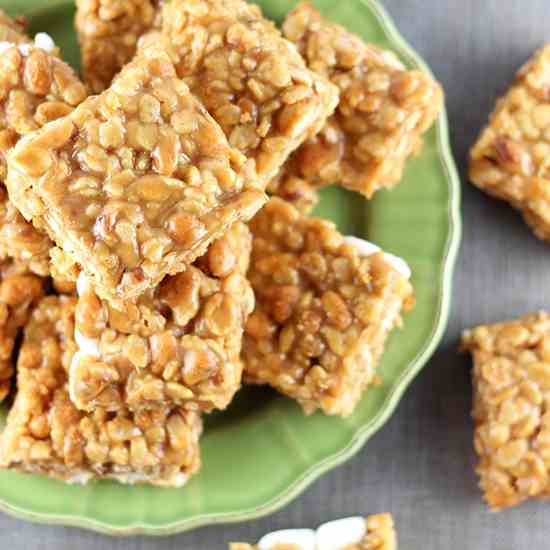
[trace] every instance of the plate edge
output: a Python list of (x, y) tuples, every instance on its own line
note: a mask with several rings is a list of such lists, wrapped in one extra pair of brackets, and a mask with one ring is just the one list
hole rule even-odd
[[(436, 123), (437, 151), (441, 159), (450, 193), (448, 209), (449, 235), (446, 243), (440, 281), (441, 290), (438, 307), (438, 314), (433, 324), (431, 337), (405, 369), (402, 376), (384, 402), (379, 413), (371, 421), (356, 432), (349, 445), (304, 472), (292, 485), (263, 505), (254, 509), (222, 514), (208, 514), (178, 521), (159, 527), (137, 522), (126, 527), (115, 527), (104, 522), (70, 516), (50, 515), (28, 511), (15, 507), (0, 499), (0, 510), (16, 518), (44, 524), (82, 528), (112, 536), (163, 536), (185, 532), (197, 528), (211, 525), (235, 523), (256, 519), (277, 511), (295, 498), (321, 476), (349, 459), (361, 449), (372, 436), (387, 422), (410, 383), (430, 359), (441, 340), (447, 325), (450, 311), (454, 270), (460, 245), (462, 225), (460, 211), (461, 192), (460, 181), (450, 145), (449, 128), (445, 105)], [(398, 30), (392, 18), (378, 0), (356, 0), (360, 6), (373, 12), (395, 50), (414, 65), (434, 76), (429, 67)]]

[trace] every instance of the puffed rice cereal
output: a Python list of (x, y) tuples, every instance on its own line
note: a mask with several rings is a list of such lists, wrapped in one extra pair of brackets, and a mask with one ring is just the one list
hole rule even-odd
[(93, 93), (100, 93), (110, 85), (113, 78), (134, 56), (140, 36), (153, 28), (160, 26), (160, 8), (161, 0), (76, 0), (77, 11), (75, 19), (75, 26), (80, 44), (81, 60), (85, 81), (90, 87)]
[(0, 263), (0, 402), (7, 396), (11, 387), (11, 379), (14, 373), (15, 360), (13, 354), (15, 342), (21, 328), (27, 323), (31, 309), (44, 294), (44, 280), (30, 273), (19, 262), (5, 261)]
[(19, 44), (32, 42), (26, 34), (26, 23), (25, 19), (21, 17), (15, 18), (10, 17), (2, 10), (0, 10), (0, 42), (5, 42)]

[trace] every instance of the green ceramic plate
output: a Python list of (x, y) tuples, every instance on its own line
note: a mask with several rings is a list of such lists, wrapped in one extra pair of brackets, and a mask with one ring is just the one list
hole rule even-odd
[[(200, 474), (182, 489), (172, 490), (148, 487), (131, 487), (103, 481), (86, 487), (70, 486), (44, 478), (4, 472), (0, 474), (0, 507), (7, 512), (29, 520), (78, 526), (113, 534), (168, 534), (209, 524), (249, 520), (272, 512), (288, 503), (323, 473), (350, 458), (390, 417), (407, 386), (428, 360), (442, 336), (448, 316), (453, 267), (460, 239), (459, 184), (449, 147), (446, 116), (442, 115), (434, 129), (428, 133), (422, 155), (409, 162), (403, 182), (393, 192), (380, 192), (370, 204), (355, 195), (334, 188), (326, 189), (317, 213), (336, 221), (345, 233), (364, 237), (405, 258), (413, 269), (418, 306), (406, 318), (404, 329), (392, 336), (379, 369), (383, 385), (369, 390), (354, 415), (344, 420), (316, 414), (306, 418), (294, 403), (266, 389), (244, 388), (228, 411), (208, 416), (202, 446), (204, 466)], [(316, 0), (316, 4), (327, 18), (341, 23), (367, 40), (396, 51), (407, 65), (427, 68), (400, 36), (388, 16), (374, 0)], [(78, 66), (79, 56), (72, 24), (73, 4), (70, 0), (0, 0), (0, 6), (12, 14), (25, 13), (30, 17), (33, 31), (48, 31), (62, 48), (65, 59)], [(280, 21), (295, 2), (291, 0), (261, 0), (260, 4), (269, 18)], [(5, 410), (0, 413), (0, 424), (5, 417)]]

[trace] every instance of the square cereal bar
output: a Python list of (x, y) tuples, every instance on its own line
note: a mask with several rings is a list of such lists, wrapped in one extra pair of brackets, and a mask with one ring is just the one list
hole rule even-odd
[(538, 238), (550, 241), (550, 96), (548, 92), (550, 85), (550, 43), (537, 52), (519, 71), (512, 86), (506, 95), (499, 100), (487, 126), (470, 152), (469, 176), (472, 183), (490, 195), (506, 201), (519, 210)]
[(110, 413), (98, 410), (92, 413), (79, 412), (69, 399), (66, 371), (76, 347), (73, 337), (76, 298), (50, 296), (43, 299), (33, 312), (26, 329), (17, 365), (17, 393), (15, 402), (8, 416), (6, 427), (0, 438), (0, 467), (14, 469), (22, 472), (46, 474), (70, 482), (84, 483), (95, 478), (112, 478), (125, 483), (144, 482), (164, 486), (181, 486), (200, 466), (198, 440), (201, 433), (201, 420), (196, 412), (160, 408), (133, 414), (126, 410)]
[(533, 497), (546, 498), (550, 497), (550, 415), (550, 315), (544, 312), (536, 312), (516, 320), (481, 326), (463, 332), (461, 350), (471, 352), (473, 359), (473, 409), (472, 414), (475, 424), (474, 445), (480, 459), (476, 469), (480, 477), (480, 486), (489, 505), (496, 511), (511, 506)]
[(0, 402), (4, 399), (9, 392), (14, 371), (14, 363), (13, 352), (16, 340), (20, 330), (26, 323), (29, 317), (31, 308), (44, 295), (44, 280), (30, 273), (18, 263), (10, 261), (0, 262)]
[(325, 79), (309, 70), (293, 45), (282, 37), (273, 24), (265, 19), (258, 7), (239, 0), (174, 0), (164, 6), (163, 13), (163, 31), (169, 37), (175, 53), (178, 75), (185, 80), (210, 113), (223, 129), (230, 143), (252, 160), (264, 188), (277, 173), (290, 154), (308, 137), (317, 133), (336, 106), (339, 91)]
[(34, 228), (32, 224), (26, 221), (8, 198), (8, 194), (4, 185), (7, 174), (5, 156), (8, 150), (16, 144), (20, 137), (34, 131), (50, 121), (66, 115), (87, 97), (86, 89), (72, 69), (57, 57), (57, 50), (51, 38), (42, 33), (37, 35), (34, 43), (22, 42), (18, 45), (6, 42), (0, 43), (1, 54), (0, 59), (0, 259), (13, 258), (18, 262), (25, 265), (32, 271), (42, 276), (49, 275), (49, 253), (52, 243), (46, 234)]
[(79, 297), (76, 313), (75, 335), (79, 352), (73, 357), (69, 378), (71, 400), (81, 409), (90, 410), (102, 408), (112, 411), (127, 407), (133, 410), (169, 405), (176, 405), (195, 410), (224, 409), (241, 385), (242, 365), (239, 359), (244, 323), (254, 307), (254, 295), (245, 276), (250, 257), (251, 236), (246, 224), (236, 223), (225, 235), (211, 244), (206, 254), (183, 272), (165, 278), (158, 286), (142, 295), (135, 304), (128, 303), (123, 313), (97, 297), (81, 273), (78, 284)]
[(385, 513), (372, 515), (365, 518), (359, 517), (354, 517), (331, 521), (320, 526), (317, 530), (303, 529), (287, 529), (273, 532), (266, 535), (255, 545), (243, 543), (231, 543), (228, 550), (397, 550), (397, 539), (392, 514)]
[(377, 382), (375, 368), (388, 335), (393, 327), (400, 324), (400, 310), (412, 304), (412, 288), (408, 280), (411, 272), (402, 260), (383, 253), (376, 246), (352, 237), (342, 237), (331, 222), (302, 216), (294, 207), (274, 197), (252, 220), (253, 250), (248, 276), (256, 296), (256, 308), (246, 324), (243, 351), (246, 379), (251, 383), (269, 384), (284, 394), (298, 401), (307, 414), (321, 408), (325, 413), (346, 416), (352, 413), (366, 387)]
[(93, 93), (100, 93), (110, 85), (113, 78), (134, 56), (139, 38), (143, 34), (156, 26), (160, 26), (160, 6), (161, 0), (76, 0), (77, 12), (75, 18), (75, 24), (81, 52), (81, 62), (85, 81), (90, 87)]
[(176, 77), (173, 64), (162, 49), (149, 47), (128, 64), (115, 79), (111, 87), (100, 95), (90, 97), (69, 115), (25, 137), (9, 153), (7, 186), (11, 199), (27, 219), (47, 231), (52, 239), (79, 264), (100, 296), (115, 302), (136, 298), (147, 289), (156, 286), (166, 275), (179, 272), (205, 251), (209, 243), (237, 221), (249, 219), (264, 202), (265, 196), (243, 170), (244, 156), (229, 145), (221, 129), (189, 91), (188, 87)]
[(432, 124), (442, 108), (443, 98), (441, 87), (429, 76), (417, 70), (408, 71), (392, 52), (383, 50), (372, 44), (365, 44), (361, 39), (344, 28), (323, 19), (319, 11), (309, 4), (303, 3), (290, 12), (283, 25), (283, 35), (296, 45), (310, 69), (327, 78), (340, 89), (340, 101), (334, 114), (319, 134), (302, 146), (297, 153), (298, 175), (307, 179), (319, 179), (326, 183), (336, 182), (353, 191), (357, 191), (370, 198), (377, 189), (393, 187), (401, 178), (405, 162), (409, 156), (420, 148), (422, 135)]

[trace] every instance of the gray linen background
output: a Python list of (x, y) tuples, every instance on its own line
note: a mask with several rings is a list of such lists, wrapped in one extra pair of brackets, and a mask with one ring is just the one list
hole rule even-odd
[[(32, 525), (0, 515), (0, 550), (89, 550), (101, 547), (116, 550), (222, 550), (229, 539), (254, 541), (266, 531), (287, 527), (313, 526), (325, 520), (363, 512), (392, 511), (396, 517), (402, 550), (544, 550), (550, 548), (550, 504), (532, 503), (497, 515), (489, 513), (481, 501), (472, 468), (475, 459), (471, 443), (469, 361), (455, 352), (460, 329), (479, 323), (498, 320), (550, 305), (550, 246), (538, 242), (509, 207), (489, 199), (463, 182), (464, 239), (455, 277), (454, 300), (448, 331), (437, 353), (408, 391), (391, 420), (354, 459), (320, 479), (289, 507), (267, 518), (247, 524), (212, 527), (181, 535), (158, 539), (135, 538), (113, 539), (76, 529)], [(385, 0), (384, 4), (407, 39), (427, 61), (446, 90), (454, 154), (463, 178), (466, 152), (496, 99), (506, 88), (517, 67), (550, 36), (550, 5), (548, 0)]]

